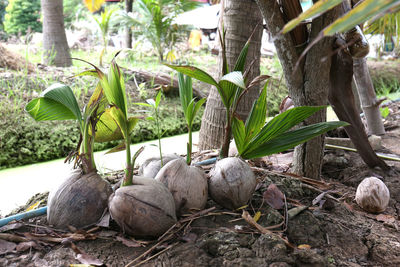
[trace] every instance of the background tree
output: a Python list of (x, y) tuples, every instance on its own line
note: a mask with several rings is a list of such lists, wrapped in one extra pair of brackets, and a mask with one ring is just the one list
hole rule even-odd
[[(283, 6), (280, 6), (276, 0), (256, 0), (259, 6), (265, 20), (268, 31), (272, 34), (279, 59), (281, 63), (290, 95), (294, 101), (296, 106), (313, 106), (326, 105), (328, 101), (329, 78), (331, 63), (330, 58), (325, 56), (332, 54), (332, 48), (333, 38), (326, 38), (318, 43), (310, 50), (302, 61), (299, 68), (295, 72), (295, 66), (299, 59), (299, 55), (306, 44), (307, 34), (311, 40), (318, 35), (320, 31), (332, 22), (337, 17), (335, 9), (324, 16), (313, 20), (311, 24), (311, 30), (308, 32), (305, 25), (300, 25), (293, 33), (282, 35), (280, 32), (286, 22), (293, 18), (298, 16), (302, 11), (299, 0), (282, 1)], [(319, 179), (322, 165), (324, 141), (324, 137), (320, 136), (295, 148), (293, 172), (311, 178)], [(326, 111), (324, 110), (305, 121), (305, 125), (315, 123), (326, 121)]]
[(6, 8), (6, 12), (4, 20), (4, 30), (9, 34), (16, 34), (20, 33), (25, 35), (29, 27), (34, 32), (42, 32), (42, 25), (40, 21), (40, 0), (24, 1), (26, 0), (9, 0), (8, 4)]
[[(249, 49), (246, 66), (247, 69), (252, 62), (249, 75), (249, 81), (260, 74), (260, 55), (262, 31), (261, 25), (262, 21), (261, 14), (255, 2), (251, 1), (244, 1), (226, 0), (221, 6), (221, 11), (224, 27), (226, 31), (225, 37), (228, 66), (232, 69), (241, 50), (255, 28), (258, 25), (251, 42)], [(201, 125), (199, 141), (199, 147), (201, 150), (221, 147), (223, 139), (226, 116), (224, 107), (221, 101), (216, 88), (212, 87), (209, 94)], [(259, 94), (258, 88), (254, 87), (242, 98), (237, 111), (241, 118), (245, 119), (251, 109), (253, 103)], [(222, 53), (220, 52), (218, 61), (219, 66), (217, 76), (222, 73), (222, 61), (221, 57)]]
[(133, 13), (124, 13), (120, 20), (121, 24), (132, 28), (133, 33), (138, 40), (144, 40), (150, 42), (155, 50), (157, 51), (160, 61), (163, 61), (166, 52), (171, 51), (175, 43), (180, 40), (180, 35), (184, 27), (173, 24), (173, 19), (179, 14), (199, 6), (199, 3), (188, 0), (181, 0), (177, 1), (173, 0), (136, 0), (134, 3)]
[[(354, 104), (354, 96), (351, 91), (351, 78), (353, 74), (352, 58), (348, 51), (339, 55), (333, 53), (333, 49), (348, 47), (338, 44), (346, 41), (340, 38), (333, 37), (337, 31), (348, 31), (356, 25), (373, 16), (370, 11), (376, 12), (381, 9), (366, 9), (354, 16), (354, 10), (346, 14), (339, 20), (335, 20), (339, 14), (345, 14), (344, 6), (333, 8), (343, 1), (314, 1), (314, 8), (322, 8), (329, 11), (312, 20), (310, 34), (310, 43), (305, 43), (301, 50), (300, 43), (296, 43), (295, 32), (288, 34), (280, 34), (287, 20), (294, 19), (285, 26), (285, 31), (305, 26), (299, 24), (306, 18), (314, 17), (322, 12), (311, 13), (311, 9), (300, 15), (302, 10), (298, 8), (299, 4), (298, 0), (282, 1), (285, 6), (281, 7), (276, 0), (256, 0), (259, 6), (267, 25), (273, 37), (277, 52), (281, 62), (288, 87), (296, 105), (322, 105), (327, 103), (327, 95), (329, 91), (329, 100), (339, 118), (350, 123), (345, 129), (355, 145), (364, 161), (371, 167), (377, 166), (387, 170), (387, 165), (376, 156), (369, 143), (360, 119)], [(294, 171), (299, 174), (319, 179), (323, 153), (323, 136), (296, 148), (294, 162)], [(314, 118), (314, 122), (325, 120), (324, 113)], [(369, 0), (362, 3), (374, 5), (379, 2)], [(346, 19), (352, 22), (344, 25)], [(305, 57), (300, 60), (300, 54)], [(301, 64), (296, 70), (297, 63)], [(294, 7), (296, 12), (291, 12)], [(335, 64), (331, 64), (333, 58)]]
[[(132, 48), (132, 33), (131, 28), (127, 26), (124, 30), (123, 47), (126, 48)], [(133, 11), (133, 0), (125, 0), (125, 11), (127, 14)]]
[(72, 63), (66, 36), (64, 27), (63, 8), (63, 0), (41, 0), (42, 11), (43, 17), (43, 46), (44, 50), (43, 59), (45, 64), (58, 66), (59, 67), (63, 67), (70, 66)]
[(3, 20), (4, 22), (4, 15), (5, 17), (6, 10), (5, 10), (8, 4), (9, 3), (5, 0), (0, 2), (0, 31), (3, 31), (4, 29)]
[(73, 22), (86, 17), (88, 12), (83, 3), (82, 0), (63, 0), (63, 4), (64, 24), (65, 28), (69, 28), (73, 26)]

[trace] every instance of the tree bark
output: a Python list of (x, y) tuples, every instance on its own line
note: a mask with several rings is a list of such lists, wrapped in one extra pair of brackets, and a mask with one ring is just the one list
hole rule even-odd
[[(224, 25), (226, 32), (225, 38), (227, 58), (229, 68), (232, 69), (240, 52), (256, 26), (259, 26), (252, 38), (247, 57), (246, 68), (252, 64), (248, 78), (250, 80), (259, 75), (261, 41), (262, 33), (262, 28), (260, 24), (262, 23), (262, 18), (259, 10), (254, 2), (249, 0), (227, 0), (225, 3), (225, 10), (222, 12)], [(226, 117), (226, 112), (216, 88), (212, 87), (208, 97), (200, 131), (199, 146), (201, 150), (216, 148), (220, 148), (222, 144), (223, 140)], [(254, 87), (242, 98), (237, 110), (237, 112), (242, 119), (246, 119), (254, 101), (259, 95), (259, 87)], [(218, 77), (222, 72), (222, 60), (220, 51)]]
[(365, 58), (359, 59), (354, 59), (353, 65), (355, 81), (360, 99), (362, 108), (367, 121), (368, 129), (370, 134), (380, 135), (384, 135), (385, 131), (379, 107), (381, 103), (377, 100), (374, 88)]
[(350, 123), (350, 125), (344, 128), (351, 139), (359, 154), (367, 165), (372, 168), (377, 166), (384, 170), (388, 170), (389, 168), (384, 161), (377, 157), (370, 144), (354, 102), (354, 96), (351, 87), (353, 72), (353, 61), (351, 55), (346, 51), (341, 50), (332, 57), (332, 65), (330, 73), (330, 81), (329, 100), (335, 112), (340, 120)]
[(72, 63), (66, 36), (64, 27), (63, 12), (63, 0), (41, 0), (41, 4), (43, 17), (43, 45), (45, 53), (44, 52), (43, 58), (44, 64), (49, 65), (54, 65), (58, 67), (64, 67), (71, 66)]
[[(124, 31), (123, 46), (125, 48), (132, 48), (132, 32), (130, 28), (131, 27), (125, 27)], [(125, 0), (125, 12), (127, 13), (132, 12), (133, 4), (133, 0)]]
[[(291, 96), (296, 106), (326, 105), (329, 87), (329, 73), (331, 62), (327, 55), (331, 54), (332, 38), (325, 38), (314, 46), (307, 54), (299, 68), (295, 70), (296, 63), (299, 59), (298, 49), (296, 49), (296, 45), (302, 45), (295, 39), (302, 40), (298, 38), (293, 39), (293, 35), (287, 34), (281, 34), (280, 31), (285, 24), (285, 20), (278, 4), (276, 0), (256, 0), (266, 23), (268, 30), (272, 35), (277, 52), (279, 58), (283, 69), (286, 82)], [(296, 147), (294, 155), (294, 163), (293, 172), (310, 178), (319, 179), (322, 165), (324, 141), (324, 135), (313, 139), (308, 142)], [(321, 30), (336, 18), (336, 8), (323, 16), (313, 20), (311, 27), (310, 40), (316, 37)], [(326, 121), (326, 111), (322, 111), (305, 121), (306, 125)]]

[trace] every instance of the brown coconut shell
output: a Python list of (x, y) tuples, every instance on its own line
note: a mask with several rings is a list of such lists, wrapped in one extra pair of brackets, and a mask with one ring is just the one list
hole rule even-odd
[(118, 224), (126, 234), (136, 237), (157, 237), (161, 235), (171, 227), (176, 221), (174, 200), (171, 194), (163, 184), (153, 179), (135, 176), (133, 179), (133, 185), (129, 186), (125, 186), (118, 189), (110, 196), (109, 203), (109, 209), (111, 216)]
[(214, 167), (210, 172), (209, 187), (209, 192), (210, 196), (215, 202), (228, 209), (235, 209), (240, 207), (246, 205), (252, 196), (256, 187), (257, 183), (255, 176), (249, 165), (241, 159), (234, 157), (229, 157), (217, 161)]
[(366, 178), (358, 185), (355, 199), (357, 203), (360, 207), (366, 211), (373, 213), (377, 213), (382, 212), (386, 209), (389, 203), (390, 197), (390, 193), (387, 187), (379, 178), (375, 177)]
[[(151, 178), (155, 178), (160, 169), (162, 168), (161, 163), (160, 157), (153, 157), (145, 160), (141, 165), (138, 171), (139, 176), (141, 176)], [(163, 163), (164, 167), (168, 162), (177, 159), (181, 157), (175, 154), (166, 154), (168, 155), (163, 155)]]
[(107, 207), (108, 199), (112, 192), (112, 188), (108, 182), (101, 178), (101, 176), (95, 172), (83, 175), (81, 170), (74, 170), (71, 175), (57, 190), (53, 191), (49, 194), (48, 201), (47, 219), (49, 224), (61, 229), (65, 229), (69, 226), (73, 226), (77, 228), (81, 228), (98, 222)]
[(160, 170), (155, 178), (158, 181), (164, 184), (172, 194), (175, 202), (176, 211), (178, 215), (195, 210), (200, 210), (205, 208), (208, 196), (208, 187), (207, 180), (202, 170), (194, 166), (189, 166), (183, 158), (179, 158), (169, 162)]

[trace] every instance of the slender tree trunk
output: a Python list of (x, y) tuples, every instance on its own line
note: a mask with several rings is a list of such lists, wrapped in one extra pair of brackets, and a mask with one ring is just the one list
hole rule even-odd
[(385, 131), (379, 107), (380, 103), (377, 99), (373, 85), (365, 58), (359, 59), (353, 59), (354, 78), (357, 88), (361, 103), (361, 106), (365, 115), (367, 121), (368, 129), (370, 134), (380, 135), (384, 135)]
[[(273, 38), (274, 42), (284, 73), (289, 92), (296, 106), (326, 105), (329, 87), (329, 74), (331, 63), (329, 56), (330, 56), (333, 38), (325, 38), (317, 44), (307, 53), (306, 57), (295, 71), (295, 67), (301, 51), (300, 43), (296, 43), (299, 38), (292, 38), (295, 36), (288, 34), (282, 35), (280, 32), (286, 22), (282, 13), (279, 5), (276, 0), (256, 0), (266, 23), (267, 27)], [(295, 148), (293, 171), (297, 174), (316, 179), (320, 179), (323, 155), (324, 137), (322, 136), (313, 139)], [(316, 37), (316, 35), (336, 17), (336, 11), (335, 9), (322, 16), (313, 20), (311, 27), (310, 40)], [(322, 111), (305, 121), (305, 125), (326, 121), (326, 116), (325, 111)]]
[[(226, 32), (225, 37), (228, 66), (232, 69), (240, 52), (256, 26), (258, 25), (258, 29), (253, 36), (249, 49), (246, 66), (247, 67), (253, 62), (249, 75), (249, 80), (259, 75), (261, 41), (262, 33), (262, 26), (261, 28), (262, 18), (260, 12), (255, 2), (247, 0), (225, 0), (225, 10), (220, 14), (223, 14), (223, 21)], [(222, 103), (215, 87), (212, 87), (209, 94), (206, 107), (201, 124), (199, 145), (200, 149), (220, 148), (223, 140), (226, 117), (225, 108)], [(246, 118), (251, 108), (254, 101), (259, 95), (259, 88), (255, 87), (248, 92), (240, 101), (237, 112), (242, 119)], [(222, 72), (222, 65), (221, 52), (220, 50), (218, 77)]]
[(45, 64), (50, 65), (54, 65), (58, 67), (63, 67), (70, 66), (72, 63), (66, 36), (64, 27), (63, 12), (63, 0), (41, 0), (41, 4), (43, 19), (43, 45), (45, 52), (43, 58)]
[[(125, 27), (124, 31), (123, 46), (125, 48), (132, 48), (132, 32), (130, 28), (131, 27)], [(132, 12), (133, 4), (133, 0), (125, 0), (125, 10), (127, 13)]]

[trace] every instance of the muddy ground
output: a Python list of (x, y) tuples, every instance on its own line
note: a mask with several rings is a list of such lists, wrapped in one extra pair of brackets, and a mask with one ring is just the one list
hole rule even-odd
[[(222, 208), (209, 199), (206, 209), (195, 214), (183, 217), (177, 225), (158, 240), (136, 240), (122, 234), (112, 219), (106, 227), (96, 226), (83, 230), (72, 229), (68, 232), (58, 231), (48, 226), (44, 216), (23, 222), (19, 222), (0, 228), (0, 266), (74, 266), (72, 264), (91, 264), (95, 266), (277, 266), (400, 266), (400, 162), (386, 161), (392, 167), (389, 172), (367, 168), (356, 153), (339, 150), (326, 150), (322, 181), (316, 182), (290, 174), (290, 154), (277, 155), (250, 163), (260, 182), (250, 203), (244, 210), (230, 211)], [(389, 206), (382, 214), (371, 214), (363, 211), (354, 200), (356, 187), (365, 177), (374, 176), (381, 178), (389, 188), (391, 195)], [(385, 121), (387, 133), (382, 139), (382, 148), (378, 151), (400, 155), (399, 103), (392, 103), (390, 107), (390, 114)], [(270, 184), (275, 184), (285, 194), (287, 207), (280, 209), (273, 209), (262, 196)], [(121, 177), (121, 173), (114, 173), (107, 178), (114, 183)], [(327, 193), (314, 206), (312, 201), (325, 192)], [(203, 159), (211, 153), (204, 153), (198, 157)], [(254, 219), (259, 213), (260, 217), (255, 224)], [(208, 171), (212, 165), (203, 167)]]

